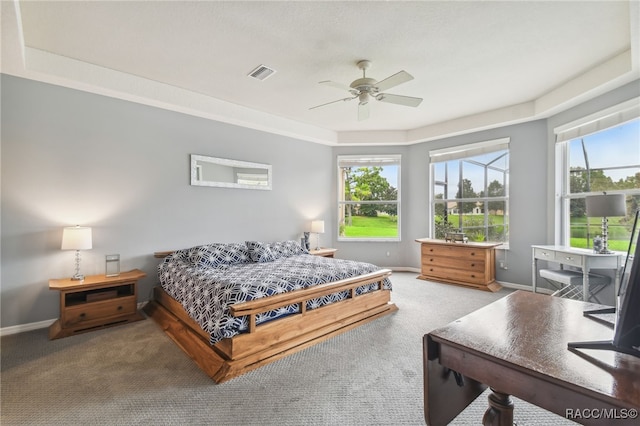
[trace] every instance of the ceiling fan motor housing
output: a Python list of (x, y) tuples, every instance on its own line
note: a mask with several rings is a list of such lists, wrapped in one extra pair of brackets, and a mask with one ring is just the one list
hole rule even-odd
[[(374, 87), (377, 82), (375, 79), (371, 78), (361, 78), (356, 80), (351, 83), (350, 87), (355, 89), (357, 90), (370, 89)], [(363, 90), (366, 91), (368, 90)]]

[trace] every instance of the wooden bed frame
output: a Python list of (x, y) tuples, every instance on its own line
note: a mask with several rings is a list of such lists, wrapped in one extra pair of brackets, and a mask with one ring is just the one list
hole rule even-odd
[[(184, 352), (190, 356), (203, 371), (219, 384), (247, 372), (328, 339), (385, 315), (395, 312), (398, 308), (390, 300), (390, 291), (382, 288), (383, 280), (391, 275), (391, 270), (383, 269), (378, 271), (334, 282), (242, 303), (235, 304), (230, 307), (233, 316), (249, 316), (249, 328), (247, 332), (210, 344), (210, 336), (189, 316), (180, 303), (173, 299), (159, 286), (154, 288), (154, 298), (144, 308), (145, 313), (156, 321), (164, 331)], [(256, 314), (292, 304), (298, 304), (301, 312), (256, 325)], [(306, 301), (341, 291), (349, 291), (347, 299), (311, 310), (306, 310)], [(356, 287), (378, 282), (377, 290), (356, 296)], [(163, 257), (172, 252), (157, 252), (155, 257)]]

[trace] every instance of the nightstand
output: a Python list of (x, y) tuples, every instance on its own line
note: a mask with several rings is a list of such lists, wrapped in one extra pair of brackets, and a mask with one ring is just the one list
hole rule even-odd
[(336, 251), (337, 253), (337, 249), (333, 248), (321, 248), (317, 250), (310, 250), (309, 253), (317, 256), (333, 258), (335, 253)]
[(54, 279), (49, 281), (49, 289), (60, 291), (60, 318), (49, 327), (49, 339), (55, 339), (70, 336), (76, 334), (127, 323), (144, 319), (137, 309), (137, 282), (147, 275), (143, 271), (137, 269), (112, 277), (101, 275), (88, 276), (82, 281), (68, 279)]

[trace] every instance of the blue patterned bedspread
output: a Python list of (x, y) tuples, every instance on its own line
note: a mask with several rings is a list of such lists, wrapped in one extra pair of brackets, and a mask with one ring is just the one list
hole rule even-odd
[[(377, 266), (368, 263), (300, 254), (260, 263), (256, 262), (240, 263), (230, 265), (206, 266), (195, 264), (178, 255), (174, 254), (169, 256), (158, 267), (160, 283), (163, 289), (183, 306), (188, 313), (211, 337), (211, 345), (225, 338), (230, 338), (248, 329), (248, 320), (246, 316), (235, 318), (230, 313), (229, 306), (235, 303), (244, 302), (294, 290), (348, 278), (363, 274), (380, 270)], [(257, 324), (279, 317), (299, 312), (298, 304), (256, 315)], [(309, 310), (347, 298), (347, 291), (311, 300), (306, 304)], [(376, 289), (377, 283), (358, 287), (355, 293), (360, 294)], [(391, 290), (391, 282), (387, 277), (383, 283), (383, 288)]]

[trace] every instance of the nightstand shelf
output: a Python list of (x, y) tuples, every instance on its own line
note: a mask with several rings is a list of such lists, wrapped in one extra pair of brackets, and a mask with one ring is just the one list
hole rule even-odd
[(127, 323), (144, 319), (137, 309), (137, 281), (146, 276), (144, 272), (136, 269), (113, 277), (107, 277), (103, 275), (88, 276), (82, 281), (68, 279), (57, 279), (49, 281), (49, 289), (60, 291), (60, 318), (49, 327), (49, 339), (55, 339), (65, 337), (80, 333)]

